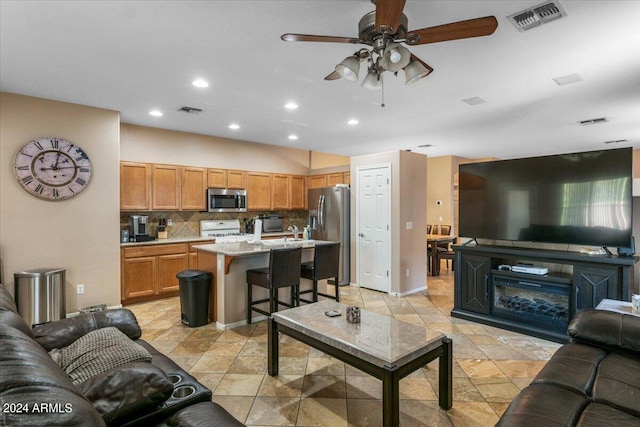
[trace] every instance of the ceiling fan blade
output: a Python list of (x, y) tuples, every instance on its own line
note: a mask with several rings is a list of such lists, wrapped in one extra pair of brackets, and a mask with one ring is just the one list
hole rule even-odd
[(490, 35), (493, 34), (498, 26), (498, 22), (494, 16), (488, 16), (486, 17), (478, 18), (451, 23), (422, 29), (409, 31), (406, 36), (406, 43), (409, 45), (418, 45), (446, 41)]
[(323, 79), (325, 80), (335, 80), (341, 78), (341, 75), (336, 71), (334, 71), (328, 75)]
[(375, 25), (377, 30), (382, 33), (395, 34), (398, 28), (406, 0), (376, 0), (376, 8)]
[(362, 43), (361, 39), (350, 37), (324, 36), (320, 35), (297, 34), (286, 33), (281, 36), (282, 41), (307, 42), (320, 42), (343, 43), (351, 43), (353, 44)]

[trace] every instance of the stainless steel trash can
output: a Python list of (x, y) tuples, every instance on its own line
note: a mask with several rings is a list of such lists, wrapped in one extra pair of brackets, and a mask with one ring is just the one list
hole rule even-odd
[(65, 269), (55, 269), (43, 268), (14, 273), (15, 285), (15, 298), (17, 307), (20, 314), (30, 326), (36, 325), (65, 318), (66, 314), (65, 291)]

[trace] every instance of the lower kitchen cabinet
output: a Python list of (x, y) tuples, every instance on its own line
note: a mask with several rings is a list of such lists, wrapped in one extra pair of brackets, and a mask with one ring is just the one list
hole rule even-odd
[(131, 303), (174, 296), (179, 294), (179, 284), (176, 274), (189, 267), (189, 259), (186, 243), (175, 244), (155, 245), (126, 247), (121, 249), (121, 297), (123, 305)]

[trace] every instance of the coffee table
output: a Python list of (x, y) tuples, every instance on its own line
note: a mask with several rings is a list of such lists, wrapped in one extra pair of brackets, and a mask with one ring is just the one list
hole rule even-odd
[[(294, 338), (381, 380), (383, 384), (383, 425), (390, 427), (399, 425), (399, 380), (439, 357), (439, 405), (444, 409), (450, 409), (452, 405), (452, 341), (443, 334), (423, 327), (367, 311), (361, 309), (361, 324), (351, 324), (346, 321), (346, 305), (333, 301), (328, 300), (273, 313), (268, 320), (268, 373), (272, 376), (277, 375), (279, 365), (278, 332)], [(336, 317), (327, 317), (324, 312), (338, 310), (343, 315)]]

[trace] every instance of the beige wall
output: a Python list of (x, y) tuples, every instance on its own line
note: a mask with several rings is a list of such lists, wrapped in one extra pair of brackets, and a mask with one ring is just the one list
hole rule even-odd
[[(427, 157), (421, 154), (402, 151), (351, 157), (351, 259), (352, 283), (358, 283), (357, 270), (357, 217), (356, 210), (358, 187), (357, 167), (381, 164), (391, 164), (391, 273), (391, 292), (395, 294), (408, 294), (425, 288), (426, 278), (426, 221), (425, 207), (426, 203)], [(406, 230), (406, 222), (413, 222), (413, 230)], [(410, 275), (406, 278), (406, 269), (410, 269)]]
[(235, 169), (268, 172), (275, 172), (307, 175), (309, 171), (309, 150), (304, 150), (249, 142), (191, 133), (174, 131), (128, 124), (121, 124), (120, 160), (185, 165), (203, 167)]
[[(18, 271), (39, 268), (66, 268), (66, 312), (74, 312), (79, 307), (101, 303), (113, 306), (120, 304), (119, 224), (119, 116), (118, 112), (0, 92), (0, 257), (3, 263), (4, 282), (13, 294), (13, 274)], [(89, 185), (81, 194), (70, 200), (54, 202), (41, 200), (29, 194), (17, 183), (13, 173), (13, 162), (18, 149), (33, 139), (47, 136), (64, 138), (83, 148), (92, 161), (93, 173)], [(85, 284), (85, 294), (76, 295), (75, 284)]]
[(310, 156), (310, 174), (323, 174), (328, 173), (349, 171), (350, 161), (350, 157), (331, 154), (313, 151)]

